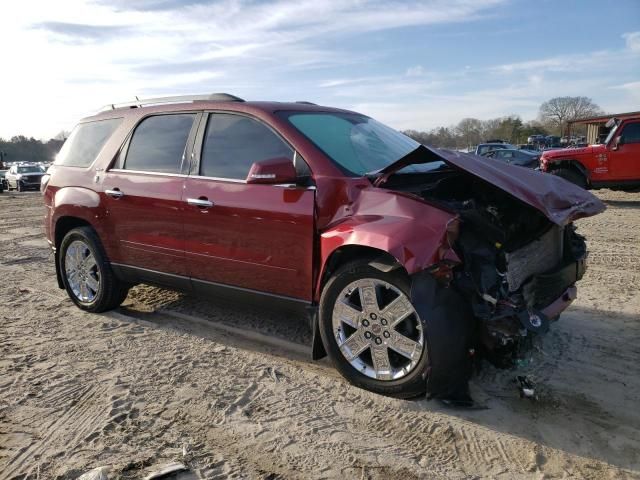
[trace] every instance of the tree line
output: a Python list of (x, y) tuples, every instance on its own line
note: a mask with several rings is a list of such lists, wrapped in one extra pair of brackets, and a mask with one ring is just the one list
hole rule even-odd
[[(471, 148), (476, 145), (490, 140), (499, 139), (514, 144), (522, 144), (527, 142), (528, 137), (535, 135), (552, 135), (561, 136), (566, 134), (567, 122), (579, 119), (604, 114), (603, 110), (588, 97), (555, 97), (541, 104), (537, 119), (524, 123), (518, 115), (512, 115), (486, 120), (481, 120), (473, 118), (464, 118), (458, 124), (447, 127), (442, 126), (426, 131), (408, 130), (404, 133), (421, 143), (442, 148), (460, 149)], [(572, 134), (584, 134), (584, 125), (573, 129)]]
[(64, 142), (64, 135), (59, 135), (44, 142), (35, 138), (19, 135), (7, 140), (0, 138), (0, 150), (2, 159), (6, 162), (52, 162)]
[[(524, 123), (518, 115), (512, 115), (486, 120), (471, 118), (464, 118), (456, 125), (446, 127), (442, 126), (426, 131), (408, 130), (403, 132), (421, 143), (437, 147), (459, 149), (470, 148), (487, 140), (500, 139), (513, 144), (525, 143), (530, 135), (560, 135), (565, 132), (567, 121), (603, 114), (603, 110), (588, 97), (556, 97), (540, 105), (538, 119)], [(43, 142), (32, 137), (15, 136), (8, 140), (0, 139), (0, 153), (5, 162), (23, 161), (28, 162), (48, 162), (53, 161), (69, 132), (61, 132), (53, 138)]]

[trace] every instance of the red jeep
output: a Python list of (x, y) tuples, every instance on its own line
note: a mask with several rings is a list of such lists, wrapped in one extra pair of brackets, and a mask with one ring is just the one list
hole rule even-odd
[(576, 149), (551, 150), (543, 153), (540, 163), (541, 170), (555, 174), (583, 188), (608, 188), (622, 190), (635, 190), (640, 188), (640, 117), (621, 121), (615, 118), (611, 119), (607, 124), (611, 129), (604, 143)]
[(533, 336), (543, 332), (576, 297), (575, 284), (585, 272), (585, 240), (575, 233), (571, 221), (601, 212), (605, 206), (590, 193), (544, 174), (465, 154), (428, 148), (362, 114), (305, 103), (246, 102), (227, 94), (203, 97), (167, 98), (114, 107), (81, 121), (71, 134), (43, 182), (46, 236), (53, 250), (58, 281), (76, 305), (87, 311), (99, 312), (118, 307), (133, 284), (148, 283), (213, 297), (223, 295), (254, 302), (266, 300), (310, 312), (314, 359), (328, 354), (341, 373), (354, 384), (385, 394), (407, 397), (425, 393), (468, 402), (467, 384), (473, 358), (481, 354), (498, 363), (509, 364)]

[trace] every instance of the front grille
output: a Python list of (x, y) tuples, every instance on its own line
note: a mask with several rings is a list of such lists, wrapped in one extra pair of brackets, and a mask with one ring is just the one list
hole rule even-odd
[(563, 258), (563, 227), (554, 226), (550, 229), (538, 239), (513, 252), (506, 254), (507, 270), (506, 276), (510, 291), (515, 291), (519, 289), (527, 279), (535, 275), (550, 271), (559, 265)]
[(36, 177), (24, 177), (20, 180), (25, 184), (32, 185), (40, 185), (42, 176), (38, 176)]

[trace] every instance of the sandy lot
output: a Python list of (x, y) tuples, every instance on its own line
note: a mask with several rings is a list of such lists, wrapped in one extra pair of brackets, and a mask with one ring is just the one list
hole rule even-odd
[[(325, 362), (310, 362), (306, 349), (311, 337), (303, 320), (147, 287), (136, 287), (119, 311), (95, 316), (79, 311), (56, 285), (52, 261), (41, 231), (43, 211), (39, 194), (0, 194), (0, 479), (73, 478), (97, 466), (111, 466), (110, 478), (142, 478), (159, 466), (178, 459), (190, 467), (190, 474), (179, 478), (452, 478), (457, 479), (640, 478), (640, 195), (605, 191), (598, 194), (610, 207), (603, 215), (578, 222), (580, 232), (587, 235), (591, 254), (590, 268), (580, 286), (579, 299), (545, 337), (526, 365), (508, 373), (485, 367), (473, 380), (472, 389), (480, 408), (473, 410), (451, 410), (434, 401), (389, 399), (350, 386)], [(537, 380), (540, 401), (520, 400), (511, 379), (524, 372)]]

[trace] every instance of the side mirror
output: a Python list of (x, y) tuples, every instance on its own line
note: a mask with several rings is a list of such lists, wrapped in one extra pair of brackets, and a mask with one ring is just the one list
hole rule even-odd
[(616, 137), (613, 142), (612, 149), (614, 150), (618, 150), (620, 146), (624, 145), (624, 138), (621, 134), (621, 136)]
[(296, 183), (297, 179), (296, 171), (291, 158), (283, 157), (278, 157), (271, 159), (265, 160), (253, 163), (246, 179), (247, 184), (277, 184)]

